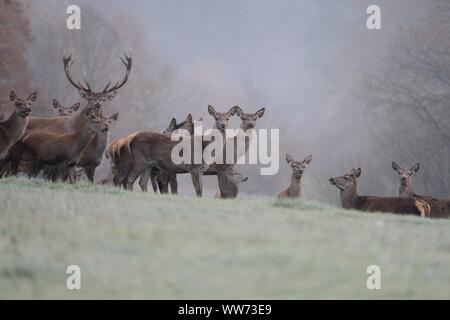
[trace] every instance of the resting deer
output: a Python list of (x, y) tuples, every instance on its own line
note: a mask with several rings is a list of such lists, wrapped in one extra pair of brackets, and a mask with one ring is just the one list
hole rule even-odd
[(418, 195), (413, 192), (412, 183), (412, 178), (413, 174), (417, 172), (421, 166), (417, 163), (410, 169), (400, 167), (396, 162), (392, 162), (392, 167), (394, 171), (398, 173), (400, 179), (399, 192), (399, 197), (415, 197), (426, 201), (430, 205), (431, 209), (431, 218), (450, 218), (450, 200), (444, 199), (438, 199), (428, 196)]
[[(43, 131), (35, 132), (24, 138), (23, 143), (31, 153), (32, 159), (32, 169), (29, 176), (34, 178), (38, 174), (44, 165), (62, 166), (68, 170), (73, 169), (78, 161), (85, 147), (91, 140), (93, 135), (100, 133), (107, 132), (109, 127), (109, 122), (102, 119), (88, 110), (88, 112), (83, 112), (86, 121), (72, 133), (61, 134), (57, 134)], [(70, 182), (74, 182), (74, 175), (69, 175)]]
[(303, 161), (294, 161), (290, 154), (286, 154), (286, 159), (287, 163), (291, 166), (292, 170), (291, 184), (288, 188), (278, 194), (278, 199), (289, 198), (302, 198), (303, 196), (302, 179), (304, 171), (307, 165), (309, 165), (312, 159), (312, 155), (307, 156)]
[[(125, 66), (125, 75), (122, 80), (117, 82), (112, 87), (110, 81), (103, 90), (98, 92), (93, 90), (86, 80), (84, 85), (79, 81), (74, 81), (70, 74), (70, 67), (74, 62), (71, 56), (63, 57), (64, 72), (71, 85), (77, 89), (80, 95), (87, 103), (82, 112), (70, 117), (56, 117), (52, 118), (30, 117), (24, 137), (29, 135), (34, 132), (41, 131), (50, 132), (56, 134), (62, 134), (74, 132), (80, 125), (80, 123), (84, 121), (83, 112), (90, 110), (102, 117), (105, 102), (112, 100), (116, 95), (118, 91), (128, 80), (132, 64), (132, 59), (130, 54), (120, 59)], [(23, 146), (18, 145), (14, 152), (14, 156), (9, 157), (13, 173), (15, 173), (18, 163), (24, 154)], [(92, 142), (96, 149), (102, 149), (101, 155), (105, 151), (106, 145), (97, 144), (94, 138)]]
[(357, 169), (352, 169), (351, 172), (342, 176), (331, 178), (329, 180), (330, 184), (336, 186), (340, 191), (340, 196), (342, 207), (346, 209), (354, 209), (367, 212), (384, 212), (407, 215), (415, 215), (423, 217), (430, 217), (430, 205), (425, 201), (417, 198), (409, 197), (405, 198), (387, 197), (365, 196), (359, 196), (357, 192), (357, 178), (359, 178), (361, 174), (361, 168)]
[(26, 129), (29, 119), (29, 115), (31, 112), (31, 106), (35, 101), (37, 97), (37, 93), (35, 92), (31, 94), (28, 98), (24, 99), (18, 97), (14, 91), (10, 91), (10, 101), (14, 104), (15, 108), (7, 120), (0, 122), (0, 159), (3, 159), (7, 154), (10, 147), (14, 145), (23, 135)]
[(73, 105), (69, 107), (70, 106), (65, 106), (61, 105), (59, 101), (55, 99), (53, 99), (53, 106), (57, 111), (59, 116), (71, 116), (73, 112), (79, 111), (78, 110), (80, 106), (80, 103), (76, 103)]
[(217, 169), (217, 173), (219, 186), (219, 190), (215, 196), (216, 198), (227, 199), (235, 199), (238, 195), (239, 190), (238, 185), (239, 183), (247, 181), (248, 177), (239, 172), (230, 166), (225, 166), (227, 167), (222, 167)]

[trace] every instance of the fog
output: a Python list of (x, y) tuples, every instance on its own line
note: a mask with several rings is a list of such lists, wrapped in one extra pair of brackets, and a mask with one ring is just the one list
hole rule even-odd
[[(449, 137), (450, 115), (445, 85), (450, 73), (440, 78), (440, 72), (450, 71), (450, 57), (436, 44), (449, 43), (445, 32), (448, 28), (446, 12), (436, 4), (446, 5), (446, 1), (427, 2), (418, 0), (376, 1), (381, 8), (382, 30), (368, 30), (366, 26), (366, 9), (374, 1), (297, 1), (205, 1), (70, 1), (41, 0), (24, 2), (33, 40), (28, 44), (26, 62), (33, 77), (26, 89), (37, 89), (40, 94), (35, 114), (48, 115), (54, 114), (50, 101), (54, 98), (70, 105), (82, 99), (65, 78), (61, 61), (63, 52), (75, 52), (74, 74), (80, 78), (85, 77), (98, 89), (103, 88), (110, 78), (119, 79), (124, 72), (118, 56), (131, 48), (134, 60), (129, 82), (120, 90), (118, 96), (106, 106), (107, 114), (120, 111), (120, 119), (112, 128), (111, 140), (132, 132), (148, 130), (162, 131), (174, 116), (180, 121), (190, 112), (196, 118), (203, 117), (206, 129), (214, 124), (207, 112), (209, 103), (221, 112), (237, 104), (246, 112), (253, 113), (263, 105), (267, 111), (256, 127), (280, 129), (280, 172), (274, 176), (260, 176), (258, 166), (238, 166), (250, 179), (240, 185), (241, 197), (273, 197), (290, 183), (291, 170), (285, 160), (286, 151), (299, 161), (311, 153), (314, 159), (304, 174), (304, 198), (338, 204), (338, 190), (328, 184), (328, 177), (344, 174), (352, 168), (360, 166), (363, 172), (358, 185), (360, 194), (397, 195), (398, 177), (391, 167), (391, 160), (408, 167), (420, 161), (421, 169), (414, 177), (414, 188), (417, 193), (446, 197), (450, 195)], [(65, 29), (66, 9), (71, 3), (81, 6), (82, 30)], [(189, 176), (179, 177), (181, 193), (192, 195), (194, 191)], [(205, 177), (206, 196), (214, 194), (217, 188), (216, 177)], [(108, 164), (105, 160), (97, 174), (99, 179), (105, 176)], [(239, 119), (235, 116), (230, 126), (239, 127)]]

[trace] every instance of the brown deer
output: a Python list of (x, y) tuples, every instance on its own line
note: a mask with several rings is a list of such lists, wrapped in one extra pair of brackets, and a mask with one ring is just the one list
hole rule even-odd
[(340, 196), (342, 207), (346, 209), (354, 209), (367, 212), (383, 212), (407, 215), (415, 215), (423, 217), (430, 217), (430, 207), (428, 203), (420, 199), (411, 197), (404, 198), (392, 197), (359, 196), (357, 192), (357, 178), (359, 178), (361, 174), (361, 168), (353, 169), (347, 174), (329, 179), (330, 184), (336, 186), (340, 191)]
[[(74, 62), (71, 56), (63, 56), (64, 72), (71, 85), (77, 89), (81, 97), (88, 102), (80, 114), (69, 117), (56, 117), (52, 118), (30, 117), (26, 130), (23, 136), (25, 137), (34, 132), (40, 131), (44, 131), (56, 134), (62, 134), (74, 132), (80, 127), (80, 123), (84, 121), (83, 112), (90, 110), (101, 116), (103, 115), (103, 109), (105, 102), (112, 100), (116, 96), (117, 92), (128, 80), (132, 64), (132, 59), (131, 54), (125, 54), (124, 58), (120, 58), (126, 69), (124, 78), (113, 85), (109, 82), (103, 90), (98, 92), (94, 91), (86, 80), (84, 85), (79, 81), (73, 80), (70, 74), (70, 67)], [(8, 163), (10, 163), (12, 174), (17, 172), (18, 163), (26, 153), (23, 149), (23, 144), (17, 143), (13, 151), (13, 155), (9, 156)], [(97, 146), (99, 149), (107, 146)], [(93, 145), (97, 142), (92, 141)], [(0, 169), (2, 171), (3, 164)], [(105, 151), (103, 148), (102, 153)]]
[[(190, 173), (195, 189), (197, 196), (202, 197), (202, 176), (209, 166), (205, 164), (177, 164), (173, 163), (171, 154), (173, 149), (180, 141), (173, 141), (168, 137), (160, 133), (149, 131), (137, 133), (132, 139), (130, 145), (133, 166), (128, 178), (127, 189), (131, 191), (136, 180), (146, 169), (155, 167), (163, 171), (167, 171), (173, 173)], [(191, 145), (193, 149), (193, 139), (191, 139)], [(190, 163), (194, 163), (193, 158)]]
[(237, 106), (232, 107), (228, 112), (217, 112), (210, 104), (208, 107), (208, 113), (215, 118), (215, 123), (214, 128), (219, 130), (223, 132), (228, 128), (229, 118), (235, 114), (236, 112), (236, 108)]
[(63, 106), (58, 100), (54, 99), (53, 100), (53, 106), (57, 111), (59, 116), (71, 116), (73, 112), (75, 112), (79, 109), (80, 105), (80, 103), (76, 103), (73, 105), (69, 107), (70, 106)]
[(421, 166), (417, 162), (411, 169), (405, 168), (400, 167), (396, 162), (392, 162), (392, 167), (394, 171), (398, 173), (400, 182), (399, 189), (399, 197), (413, 197), (421, 199), (425, 201), (430, 205), (431, 209), (431, 218), (450, 218), (450, 200), (446, 199), (438, 199), (430, 196), (418, 195), (413, 192), (412, 183), (412, 178), (413, 174), (417, 172)]
[(282, 191), (278, 195), (278, 199), (291, 198), (302, 198), (303, 196), (302, 179), (304, 171), (307, 165), (309, 165), (312, 159), (312, 155), (307, 156), (303, 161), (294, 161), (291, 155), (286, 154), (286, 159), (287, 163), (291, 166), (292, 170), (291, 184), (288, 188)]
[[(104, 152), (108, 143), (109, 135), (110, 130), (101, 132), (97, 132), (94, 136), (91, 141), (86, 147), (83, 151), (77, 166), (83, 169), (87, 177), (90, 182), (94, 182), (94, 176), (96, 168), (98, 167), (103, 159)], [(110, 127), (113, 121), (117, 121), (119, 113), (116, 113), (106, 119)]]
[(26, 129), (29, 119), (29, 115), (31, 112), (31, 106), (36, 100), (37, 96), (36, 92), (32, 93), (28, 98), (24, 99), (18, 97), (14, 91), (10, 91), (10, 101), (14, 104), (15, 108), (7, 120), (0, 122), (0, 159), (3, 159), (7, 154), (10, 147), (14, 145), (23, 135)]
[[(149, 168), (140, 176), (139, 184), (144, 192), (147, 192), (147, 187), (149, 178), (150, 178), (154, 192), (158, 192), (157, 191), (159, 187), (160, 193), (168, 193), (168, 187), (170, 183), (170, 185), (172, 194), (177, 194), (178, 188), (176, 173), (164, 172), (161, 171), (156, 168)], [(170, 138), (173, 133), (177, 133), (179, 130), (186, 130), (186, 133), (192, 136), (194, 133), (194, 122), (191, 114), (188, 114), (185, 121), (177, 124), (175, 117), (171, 121), (168, 128), (163, 131), (163, 134)], [(198, 121), (202, 121), (201, 117)]]
[(231, 166), (225, 166), (217, 169), (217, 173), (219, 186), (219, 190), (214, 197), (224, 199), (235, 199), (238, 195), (239, 190), (238, 185), (239, 183), (247, 181), (249, 178), (236, 170)]
[[(44, 165), (62, 166), (68, 170), (74, 169), (84, 149), (89, 143), (94, 135), (100, 133), (107, 132), (109, 128), (109, 122), (97, 116), (91, 109), (82, 113), (86, 120), (74, 133), (58, 134), (42, 131), (34, 132), (23, 139), (23, 143), (27, 148), (31, 154), (32, 158), (32, 169), (29, 176), (34, 178), (38, 174)], [(74, 175), (69, 174), (70, 183), (74, 182)]]

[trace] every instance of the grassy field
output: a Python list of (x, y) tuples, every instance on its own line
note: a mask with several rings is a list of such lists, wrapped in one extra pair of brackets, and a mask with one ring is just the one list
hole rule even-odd
[[(221, 298), (258, 298), (262, 299), (335, 298), (450, 298), (450, 221), (354, 212), (309, 202), (279, 202), (268, 200), (226, 200), (204, 199), (125, 192), (118, 189), (84, 185), (48, 184), (37, 180), (7, 179), (0, 182), (0, 298), (61, 298), (65, 299), (88, 298), (212, 299)], [(66, 290), (66, 267), (73, 264), (81, 266), (81, 290)], [(381, 267), (381, 290), (368, 290), (366, 268), (373, 263)]]

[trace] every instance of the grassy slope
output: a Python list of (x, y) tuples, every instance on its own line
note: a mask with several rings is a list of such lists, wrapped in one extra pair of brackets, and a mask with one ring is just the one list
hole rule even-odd
[[(81, 185), (75, 186), (46, 184), (41, 181), (13, 180), (0, 180), (0, 298), (287, 298), (450, 298), (450, 221), (425, 220), (420, 218), (352, 212), (308, 202), (282, 202), (255, 200), (227, 201), (124, 192), (117, 189)], [(82, 270), (82, 291), (70, 291), (65, 288), (66, 268), (70, 264), (78, 264)], [(378, 264), (382, 271), (382, 290), (367, 290), (366, 285), (366, 267), (371, 264)]]

